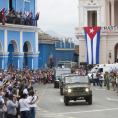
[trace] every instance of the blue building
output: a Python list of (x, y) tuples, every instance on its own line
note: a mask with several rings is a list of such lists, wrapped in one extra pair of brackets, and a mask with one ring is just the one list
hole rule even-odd
[(59, 41), (55, 43), (55, 58), (56, 64), (60, 61), (74, 61), (74, 60), (75, 46), (73, 42), (69, 42), (68, 40), (65, 41), (61, 40), (63, 41)]
[(57, 65), (59, 61), (74, 61), (75, 47), (74, 43), (67, 41), (60, 40), (56, 40), (50, 37), (43, 38), (45, 37), (44, 35), (42, 40), (42, 37), (39, 36), (39, 51), (40, 49), (39, 58), (39, 67), (41, 68), (48, 67), (46, 66), (51, 67), (52, 67)]
[[(38, 30), (36, 22), (37, 22), (38, 18), (36, 18), (36, 10), (37, 0), (0, 0), (0, 10), (1, 8), (0, 14), (0, 20), (2, 23), (0, 23), (0, 68), (2, 69), (6, 69), (10, 66), (12, 66), (17, 69), (21, 69), (24, 67), (22, 66), (27, 66), (32, 69), (37, 69), (38, 67), (38, 58), (39, 54), (38, 43)], [(3, 22), (1, 19), (3, 19), (3, 18), (7, 19), (4, 21), (6, 22), (3, 26)], [(4, 17), (1, 15), (2, 11), (4, 13)]]

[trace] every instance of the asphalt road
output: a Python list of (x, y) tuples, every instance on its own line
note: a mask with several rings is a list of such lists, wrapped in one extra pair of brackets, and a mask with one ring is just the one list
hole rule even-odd
[(81, 101), (74, 103), (76, 102), (70, 102), (72, 103), (68, 106), (65, 106), (64, 102), (63, 101), (63, 96), (60, 96), (59, 91), (59, 89), (54, 89), (52, 84), (42, 85), (38, 85), (38, 84), (36, 85), (37, 93), (39, 96), (39, 100), (37, 104), (38, 104), (37, 111), (37, 118), (118, 118), (118, 96), (116, 92), (112, 90), (109, 91), (104, 88), (96, 87), (92, 87), (93, 91), (93, 104), (91, 105), (89, 105), (83, 101), (79, 102)]

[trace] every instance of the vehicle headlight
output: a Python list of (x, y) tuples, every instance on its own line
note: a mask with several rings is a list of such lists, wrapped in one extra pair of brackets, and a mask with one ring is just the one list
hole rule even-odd
[(71, 93), (73, 91), (70, 89), (68, 89), (68, 93)]
[(86, 88), (85, 91), (88, 92), (89, 92), (89, 88)]

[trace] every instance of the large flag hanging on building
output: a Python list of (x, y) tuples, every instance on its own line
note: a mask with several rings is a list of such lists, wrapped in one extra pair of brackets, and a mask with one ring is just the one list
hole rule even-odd
[(87, 50), (87, 63), (90, 64), (99, 64), (99, 55), (100, 41), (100, 31), (101, 27), (99, 27), (95, 26), (97, 27), (84, 27), (85, 35), (86, 44)]

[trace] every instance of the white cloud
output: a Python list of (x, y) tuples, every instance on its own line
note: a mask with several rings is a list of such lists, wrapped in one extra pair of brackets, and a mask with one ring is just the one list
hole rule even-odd
[(58, 33), (60, 33), (64, 35), (64, 34), (69, 36), (72, 35), (70, 36), (74, 35), (74, 29), (77, 25), (78, 15), (78, 11), (77, 7), (78, 5), (77, 0), (38, 0), (38, 9), (40, 12), (39, 27), (40, 27), (45, 30), (52, 30)]

